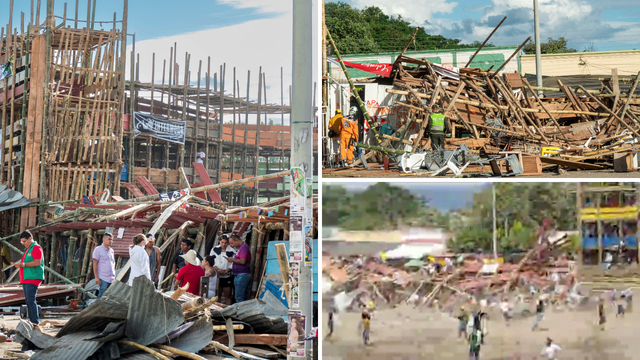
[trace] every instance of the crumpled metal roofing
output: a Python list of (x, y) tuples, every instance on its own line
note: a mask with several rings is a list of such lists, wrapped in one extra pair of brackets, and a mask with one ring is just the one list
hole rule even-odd
[(0, 211), (3, 211), (28, 205), (30, 202), (19, 192), (6, 187), (3, 183), (0, 187)]
[(97, 337), (92, 338), (88, 340), (94, 341), (105, 342), (118, 340), (124, 337), (126, 326), (126, 320), (117, 323), (113, 322), (108, 324), (104, 330)]
[(16, 328), (19, 333), (25, 338), (30, 341), (39, 348), (43, 349), (53, 345), (57, 339), (50, 335), (38, 330), (34, 329), (31, 323), (21, 319)]
[(203, 316), (184, 332), (175, 339), (170, 341), (167, 345), (191, 353), (196, 353), (208, 345), (212, 341), (213, 327), (212, 323), (207, 316)]
[(57, 339), (54, 344), (34, 354), (31, 358), (31, 360), (55, 360), (86, 359), (96, 352), (103, 344), (103, 343), (95, 341), (83, 341), (99, 334), (99, 331), (82, 331), (63, 336)]
[(233, 318), (247, 323), (252, 326), (256, 333), (281, 334), (286, 334), (288, 329), (287, 323), (281, 317), (273, 318), (266, 317), (264, 313), (272, 310), (264, 301), (257, 299), (254, 299), (243, 302), (234, 304), (227, 307), (220, 311), (211, 311), (212, 318), (220, 319)]
[(141, 345), (146, 346), (150, 344), (174, 330), (185, 321), (183, 314), (181, 305), (175, 300), (168, 298), (157, 292), (152, 282), (143, 275), (134, 279), (131, 290), (131, 299), (129, 304), (125, 334), (128, 339)]
[(102, 297), (91, 304), (77, 315), (70, 319), (67, 323), (56, 335), (57, 338), (75, 332), (80, 331), (99, 330), (98, 334), (110, 323), (125, 320), (127, 316), (132, 290), (128, 285), (115, 279)]

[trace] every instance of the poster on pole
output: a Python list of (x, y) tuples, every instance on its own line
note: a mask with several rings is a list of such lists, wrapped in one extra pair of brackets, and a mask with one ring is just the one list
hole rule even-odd
[(304, 172), (301, 168), (291, 168), (290, 185), (290, 210), (293, 216), (300, 212), (304, 213), (305, 209), (306, 201), (306, 192)]
[(145, 135), (155, 138), (179, 144), (185, 144), (186, 126), (186, 121), (163, 119), (137, 112), (134, 112), (134, 136)]
[(313, 225), (313, 179), (311, 178), (306, 178), (306, 202), (305, 215), (306, 225)]
[(292, 261), (289, 265), (289, 278), (291, 303), (290, 306), (292, 308), (299, 308), (299, 285), (300, 265), (300, 261)]
[(289, 318), (289, 326), (287, 344), (287, 353), (289, 356), (300, 357), (305, 357), (305, 342), (304, 344), (305, 333), (306, 317), (301, 314), (301, 311), (294, 311), (290, 310), (288, 314)]
[(307, 225), (305, 228), (305, 235), (304, 254), (305, 260), (303, 265), (310, 268), (313, 264), (313, 226)]
[(290, 261), (302, 261), (303, 245), (304, 238), (303, 225), (303, 216), (295, 216), (291, 215), (290, 218), (290, 236), (289, 243)]

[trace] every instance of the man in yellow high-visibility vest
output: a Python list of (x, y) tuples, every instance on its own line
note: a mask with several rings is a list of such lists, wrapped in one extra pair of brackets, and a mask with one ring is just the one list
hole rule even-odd
[(426, 129), (426, 133), (429, 134), (431, 141), (431, 146), (432, 150), (440, 149), (444, 149), (445, 145), (445, 134), (450, 133), (450, 126), (446, 120), (441, 108), (435, 104), (432, 109), (432, 113), (429, 117), (428, 122)]

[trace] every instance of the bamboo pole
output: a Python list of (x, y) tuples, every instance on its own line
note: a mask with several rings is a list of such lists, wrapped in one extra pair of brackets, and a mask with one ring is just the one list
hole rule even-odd
[(484, 46), (487, 42), (502, 24), (507, 18), (507, 16), (505, 16), (501, 21), (494, 29), (480, 46), (476, 51), (469, 59), (467, 63), (465, 64), (464, 68), (467, 68), (475, 57)]
[(242, 355), (226, 346), (220, 343), (215, 341), (211, 341), (209, 344), (209, 345), (224, 351), (239, 359), (243, 359), (244, 358)]
[(66, 272), (65, 274), (67, 278), (71, 278), (73, 275), (73, 263), (72, 263), (75, 247), (75, 245), (77, 241), (77, 234), (76, 230), (71, 230), (71, 235), (69, 239), (69, 242), (67, 250), (67, 259)]
[[(476, 106), (480, 108), (488, 109), (509, 110), (509, 106), (501, 105), (497, 107), (491, 104), (483, 103), (475, 101), (471, 101), (467, 100), (457, 99), (456, 102), (462, 104), (471, 105)], [(586, 115), (590, 115), (600, 117), (604, 117), (608, 116), (608, 113), (594, 112), (581, 111), (563, 110), (549, 110), (550, 113), (555, 114), (563, 114)], [(401, 95), (408, 95), (410, 92), (403, 90), (386, 89), (386, 92)], [(522, 111), (530, 113), (542, 113), (545, 111), (542, 109), (535, 109), (523, 108)], [(424, 94), (418, 93), (419, 98), (431, 98), (431, 95)], [(534, 90), (537, 89), (534, 87), (530, 87)], [(423, 111), (422, 109), (419, 110)]]
[(343, 61), (335, 43), (330, 33), (327, 28), (327, 35), (334, 50), (336, 54), (338, 60), (347, 79), (349, 83), (350, 87), (352, 93), (359, 105), (368, 123), (370, 128), (374, 134), (378, 142), (381, 142), (379, 135), (372, 123), (373, 122), (368, 113), (365, 106), (360, 98), (356, 89)]
[(360, 143), (356, 143), (356, 146), (366, 148), (383, 152), (387, 153), (398, 154), (402, 154), (406, 153), (406, 151), (400, 150), (396, 150), (394, 149), (371, 145)]
[(288, 258), (286, 253), (286, 249), (284, 244), (276, 244), (275, 246), (276, 248), (280, 270), (283, 281), (283, 286), (285, 290), (286, 295), (288, 304), (291, 304), (290, 290), (289, 283), (289, 267)]
[(172, 359), (150, 348), (131, 341), (123, 340), (118, 340), (118, 343), (124, 345), (128, 345), (132, 346), (149, 353), (161, 359), (162, 360), (172, 360)]
[(185, 357), (194, 360), (206, 360), (205, 358), (200, 356), (193, 353), (189, 353), (179, 349), (172, 347), (164, 345), (158, 344), (154, 344), (154, 346), (178, 355), (182, 357)]
[(216, 302), (218, 298), (216, 295), (216, 297), (209, 299), (204, 303), (192, 309), (183, 312), (185, 319), (188, 319), (196, 315), (201, 311), (216, 303)]

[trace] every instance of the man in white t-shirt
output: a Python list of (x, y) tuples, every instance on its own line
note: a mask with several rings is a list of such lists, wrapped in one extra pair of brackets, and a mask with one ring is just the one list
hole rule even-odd
[(547, 342), (541, 353), (541, 355), (546, 356), (546, 358), (552, 360), (557, 360), (556, 355), (561, 349), (559, 346), (553, 343), (552, 339), (548, 338), (547, 337)]
[(221, 291), (225, 298), (225, 302), (227, 305), (231, 305), (232, 299), (231, 295), (233, 284), (232, 263), (228, 259), (234, 256), (236, 251), (229, 244), (229, 238), (227, 234), (223, 234), (220, 240), (220, 244), (211, 249), (210, 256), (214, 256), (214, 269), (218, 273), (220, 291)]
[(198, 152), (196, 154), (196, 158), (195, 162), (198, 163), (203, 163), (204, 159), (206, 158), (206, 154), (204, 153), (202, 148), (198, 148)]

